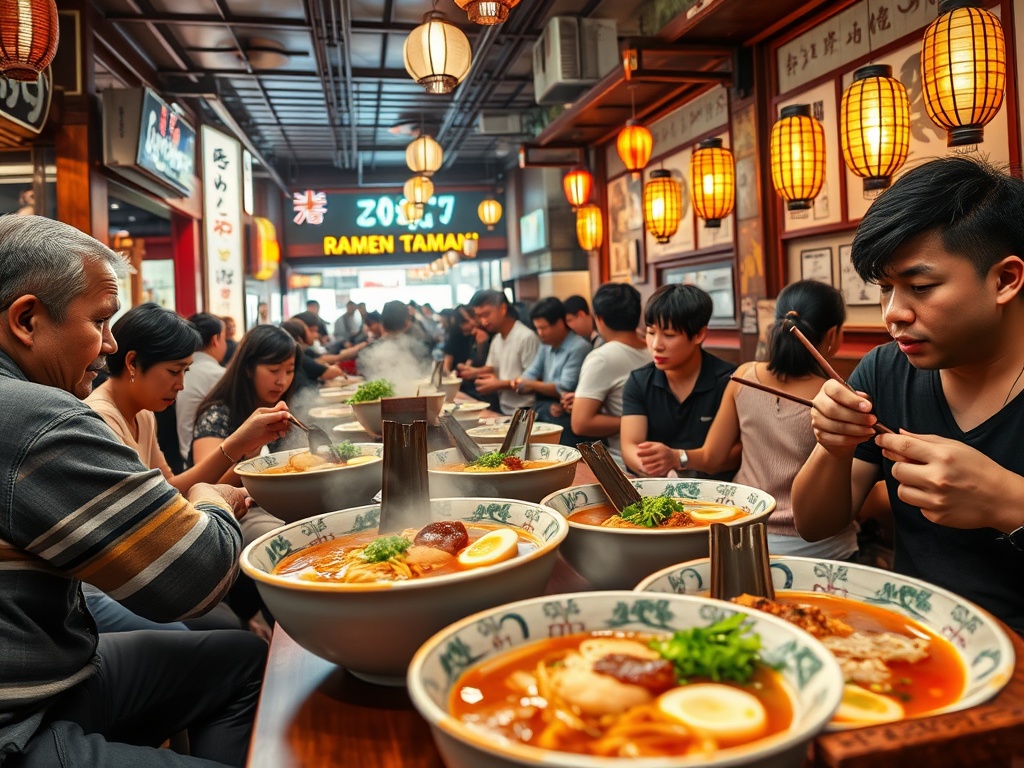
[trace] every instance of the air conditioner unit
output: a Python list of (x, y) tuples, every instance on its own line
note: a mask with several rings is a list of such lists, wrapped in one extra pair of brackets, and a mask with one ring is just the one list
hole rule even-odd
[(524, 133), (521, 113), (510, 111), (480, 111), (477, 126), (480, 135), (518, 135)]
[(620, 62), (615, 21), (606, 19), (579, 19), (575, 17), (556, 16), (549, 21), (533, 48), (533, 63), (535, 99), (538, 104), (555, 104), (572, 102)]

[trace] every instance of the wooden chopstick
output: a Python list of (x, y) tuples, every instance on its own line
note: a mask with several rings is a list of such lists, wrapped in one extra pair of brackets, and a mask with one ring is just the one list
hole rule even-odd
[[(853, 388), (829, 363), (799, 329), (795, 324), (791, 324), (790, 330), (801, 342), (818, 363), (826, 374), (832, 379), (840, 383), (852, 392), (856, 392)], [(877, 433), (883, 433), (894, 434), (893, 430), (876, 421), (873, 427)]]
[(785, 399), (795, 402), (808, 407), (813, 407), (813, 401), (770, 387), (754, 381), (740, 378), (736, 376), (731, 376), (730, 379), (739, 384), (751, 387), (776, 396)]

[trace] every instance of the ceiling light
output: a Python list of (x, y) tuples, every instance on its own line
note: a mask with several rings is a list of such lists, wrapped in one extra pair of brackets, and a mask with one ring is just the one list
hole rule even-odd
[(423, 135), (412, 141), (406, 148), (406, 161), (410, 170), (417, 174), (429, 176), (441, 168), (444, 158), (443, 149), (437, 141), (428, 135)]
[(472, 52), (468, 38), (461, 30), (447, 21), (442, 13), (433, 10), (424, 16), (424, 22), (410, 33), (404, 42), (404, 59), (407, 72), (417, 82), (422, 85), (428, 93), (441, 94), (450, 92), (466, 77), (472, 62)]
[(581, 166), (569, 171), (563, 179), (563, 188), (567, 199), (575, 211), (588, 202), (591, 194), (593, 179), (589, 171)]
[(283, 44), (276, 40), (265, 38), (251, 38), (244, 48), (246, 58), (253, 69), (262, 70), (278, 69), (288, 63), (289, 57)]
[(625, 167), (637, 178), (649, 161), (653, 147), (653, 138), (651, 132), (645, 127), (631, 119), (627, 122), (625, 127), (619, 132), (616, 143), (617, 152)]
[(577, 212), (576, 228), (578, 241), (583, 250), (594, 251), (601, 247), (603, 240), (603, 229), (602, 212), (599, 205), (589, 203), (578, 207)]
[(478, 207), (478, 215), (482, 222), (486, 225), (488, 230), (493, 230), (498, 221), (500, 221), (502, 213), (502, 207), (500, 203), (493, 198), (487, 198), (480, 203)]
[(59, 37), (58, 16), (55, 0), (0, 0), (0, 28), (2, 35), (0, 42), (0, 75), (15, 81), (34, 82), (52, 61), (56, 53)]
[(455, 0), (456, 4), (467, 12), (468, 19), (474, 23), (482, 25), (492, 25), (502, 23), (507, 19), (510, 10), (518, 4), (521, 0)]
[(646, 229), (662, 244), (668, 243), (677, 230), (682, 216), (682, 196), (681, 183), (673, 178), (669, 170), (660, 169), (651, 172), (643, 192), (644, 220)]
[(477, 256), (479, 249), (479, 239), (476, 237), (466, 237), (463, 241), (463, 253), (468, 259), (472, 259)]
[(866, 198), (873, 198), (890, 185), (892, 177), (906, 161), (909, 151), (910, 129), (910, 104), (907, 92), (900, 81), (892, 77), (892, 67), (888, 65), (869, 65), (856, 70), (853, 75), (853, 81), (843, 94), (840, 111), (840, 132), (844, 162), (853, 173), (863, 178), (863, 193)]
[(407, 200), (417, 205), (422, 206), (428, 203), (434, 192), (434, 185), (428, 177), (422, 175), (418, 175), (411, 178), (405, 183), (403, 191)]
[(810, 209), (813, 199), (821, 190), (824, 180), (824, 130), (820, 122), (811, 116), (810, 106), (805, 104), (787, 106), (782, 109), (780, 118), (772, 127), (770, 138), (770, 161), (773, 185), (778, 193), (787, 200), (787, 207), (789, 211)]
[(735, 167), (731, 151), (723, 146), (723, 141), (719, 138), (710, 138), (699, 143), (692, 157), (690, 169), (690, 189), (694, 210), (697, 216), (705, 220), (705, 228), (720, 228), (722, 219), (732, 212), (735, 201)]

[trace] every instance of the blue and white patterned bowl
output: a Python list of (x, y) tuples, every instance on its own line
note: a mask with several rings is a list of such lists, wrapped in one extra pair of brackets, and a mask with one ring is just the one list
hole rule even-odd
[[(826, 593), (885, 608), (917, 621), (950, 641), (959, 655), (965, 669), (966, 683), (961, 699), (928, 715), (961, 710), (987, 701), (1006, 685), (1013, 676), (1016, 662), (1012, 644), (1006, 633), (993, 616), (973, 603), (947, 590), (908, 576), (860, 564), (787, 556), (771, 556), (771, 572), (775, 589)], [(668, 567), (650, 575), (638, 584), (636, 591), (696, 595), (707, 594), (710, 588), (710, 559), (706, 558)], [(844, 726), (830, 725), (829, 730), (843, 730)]]
[(451, 574), (401, 582), (378, 582), (362, 584), (332, 584), (300, 582), (273, 575), (273, 568), (288, 554), (346, 534), (378, 530), (380, 505), (357, 507), (299, 521), (266, 534), (249, 545), (241, 556), (241, 569), (256, 582), (259, 593), (278, 622), (295, 641), (314, 654), (345, 667), (361, 678), (385, 684), (404, 684), (408, 663), (421, 643), (447, 625), (470, 614), (501, 603), (542, 594), (552, 573), (558, 548), (568, 528), (562, 516), (541, 505), (500, 498), (448, 498), (431, 500), (431, 519), (492, 524), (529, 531), (542, 542), (537, 550), (494, 565)]
[[(527, 459), (541, 461), (555, 461), (552, 466), (508, 472), (484, 473), (470, 473), (441, 470), (441, 466), (464, 463), (465, 459), (456, 447), (428, 453), (427, 462), (431, 496), (492, 496), (538, 502), (549, 494), (572, 483), (581, 454), (577, 449), (565, 446), (531, 443)], [(499, 450), (500, 445), (483, 445), (483, 451)]]
[[(291, 522), (313, 516), (323, 515), (342, 508), (371, 502), (382, 486), (383, 460), (348, 466), (343, 465), (316, 471), (278, 474), (265, 474), (262, 470), (287, 464), (292, 455), (308, 452), (306, 448), (273, 453), (244, 461), (235, 466), (235, 472), (241, 479), (243, 485), (257, 504), (271, 514), (286, 522)], [(362, 455), (383, 456), (383, 445), (374, 443), (354, 443)]]
[[(667, 595), (652, 596), (623, 590), (541, 597), (492, 608), (459, 621), (430, 638), (414, 656), (408, 672), (408, 688), (414, 705), (428, 722), (447, 768), (511, 768), (515, 766), (550, 766), (558, 768), (682, 768), (690, 766), (730, 766), (752, 764), (774, 768), (801, 766), (808, 742), (829, 722), (839, 703), (843, 686), (841, 671), (835, 659), (818, 641), (793, 625), (760, 612), (708, 598)], [(701, 756), (662, 758), (599, 758), (542, 749), (484, 736), (449, 715), (448, 702), (457, 678), (471, 665), (493, 659), (501, 653), (546, 638), (587, 631), (625, 631), (660, 633), (709, 625), (738, 612), (748, 614), (753, 630), (761, 636), (764, 660), (778, 665), (794, 700), (794, 721), (789, 730), (749, 745), (723, 750), (711, 759)]]
[[(631, 589), (643, 578), (654, 571), (682, 561), (710, 556), (709, 528), (641, 529), (601, 527), (569, 522), (570, 532), (560, 551), (565, 561), (595, 589)], [(733, 505), (747, 511), (747, 517), (727, 523), (731, 526), (743, 526), (766, 518), (777, 506), (774, 497), (756, 488), (713, 480), (654, 478), (632, 480), (642, 496), (668, 496), (684, 500), (701, 500)], [(551, 507), (567, 517), (575, 512), (607, 502), (607, 496), (599, 484), (569, 487), (544, 498), (541, 503)]]

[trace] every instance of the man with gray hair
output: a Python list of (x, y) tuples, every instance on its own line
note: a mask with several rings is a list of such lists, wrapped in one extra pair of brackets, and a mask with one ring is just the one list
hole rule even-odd
[[(244, 493), (229, 486), (196, 484), (184, 498), (110, 431), (99, 415), (80, 400), (89, 394), (106, 355), (117, 349), (108, 324), (118, 309), (118, 278), (127, 269), (121, 256), (67, 224), (35, 216), (0, 216), (0, 403), (0, 573), (0, 761), (7, 767), (63, 765), (68, 754), (85, 766), (209, 765), (196, 757), (232, 765), (244, 764), (267, 646), (253, 634), (241, 631), (97, 633), (82, 596), (81, 581), (93, 584), (139, 615), (160, 622), (203, 614), (219, 601), (233, 581), (242, 544), (236, 519), (245, 513)], [(191, 758), (152, 748), (182, 729), (189, 729)]]

